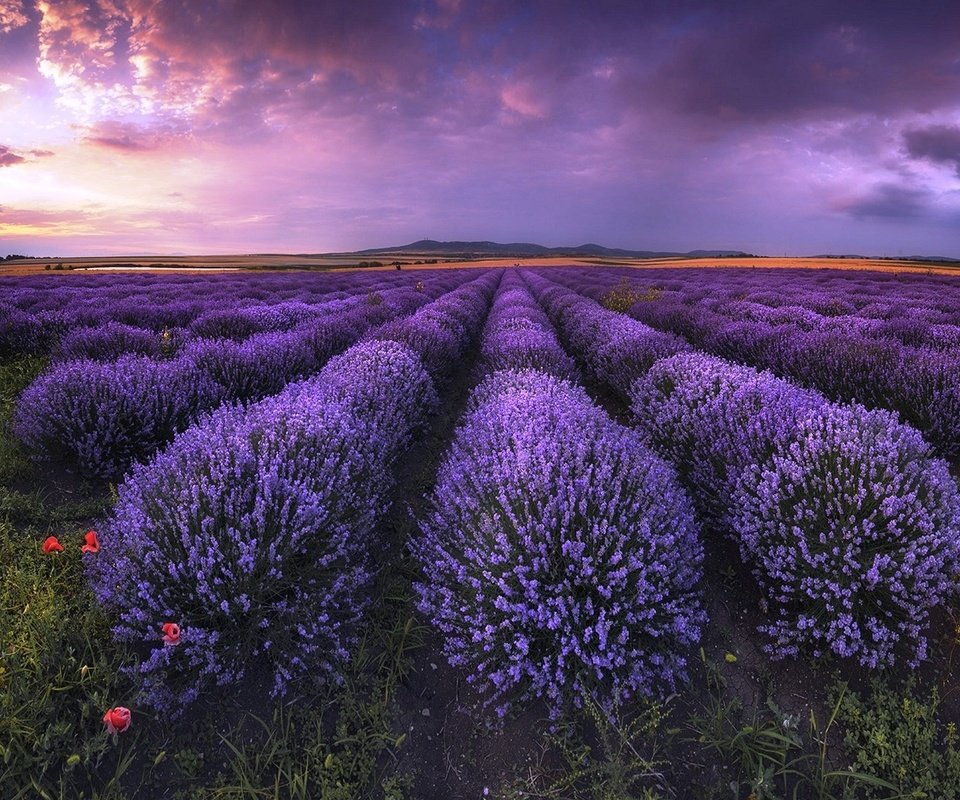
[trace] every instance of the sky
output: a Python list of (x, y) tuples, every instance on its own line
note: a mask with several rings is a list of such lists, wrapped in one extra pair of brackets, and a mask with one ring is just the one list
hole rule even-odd
[(0, 0), (0, 254), (78, 255), (332, 252), (395, 245), (419, 239), (525, 241), (557, 246), (596, 242), (613, 247), (656, 250), (731, 249), (770, 255), (836, 253), (960, 256), (960, 2), (956, 0), (727, 0), (723, 2), (581, 0)]

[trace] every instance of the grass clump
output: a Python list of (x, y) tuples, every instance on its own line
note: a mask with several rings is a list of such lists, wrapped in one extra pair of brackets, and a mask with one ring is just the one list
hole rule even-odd
[(0, 362), (0, 485), (6, 485), (17, 479), (29, 477), (35, 469), (20, 444), (10, 431), (10, 427), (16, 398), (43, 370), (47, 363), (47, 357), (28, 355)]
[(345, 800), (366, 797), (400, 800), (410, 796), (412, 775), (393, 772), (391, 757), (402, 747), (407, 735), (398, 732), (394, 714), (395, 692), (411, 668), (413, 651), (422, 645), (424, 628), (415, 622), (409, 588), (409, 564), (404, 565), (382, 588), (361, 642), (355, 650), (341, 686), (329, 686), (308, 701), (285, 701), (275, 704), (271, 721), (247, 713), (231, 731), (220, 737), (227, 757), (225, 774), (214, 785), (197, 791), (196, 800), (242, 800), (255, 798)]
[(80, 548), (63, 536), (65, 552), (45, 555), (41, 550), (42, 535), (29, 531), (20, 535), (5, 523), (0, 523), (0, 766), (0, 783), (6, 796), (15, 798), (60, 797), (66, 792), (96, 792), (105, 797), (129, 762), (130, 752), (108, 736), (101, 720), (102, 712), (129, 699), (131, 690), (119, 672), (126, 655), (111, 645), (108, 623), (84, 585)]
[(837, 744), (841, 713), (850, 696), (845, 684), (838, 684), (824, 717), (819, 718), (813, 708), (806, 722), (801, 715), (787, 713), (769, 696), (764, 703), (756, 701), (748, 711), (743, 700), (728, 685), (723, 665), (710, 662), (701, 649), (707, 692), (700, 708), (687, 719), (688, 741), (696, 753), (709, 755), (714, 765), (706, 798), (728, 797), (731, 789), (736, 797), (746, 796), (752, 800), (858, 800), (891, 800), (924, 796), (899, 794), (895, 785), (869, 763), (848, 764)]
[(626, 279), (622, 279), (603, 296), (600, 302), (603, 307), (609, 310), (624, 313), (628, 311), (632, 306), (639, 302), (649, 302), (661, 299), (662, 291), (658, 288), (653, 286), (642, 289), (633, 286)]
[[(842, 698), (838, 719), (844, 729), (844, 745), (851, 759), (851, 769), (872, 773), (897, 787), (896, 797), (952, 799), (960, 798), (960, 754), (956, 722), (943, 723), (939, 718), (940, 697), (936, 687), (925, 693), (918, 692), (912, 678), (901, 691), (875, 679), (866, 698), (850, 691)], [(866, 785), (861, 790), (844, 793), (844, 799), (863, 798), (874, 800), (890, 797), (890, 792)]]
[(515, 778), (493, 795), (499, 800), (519, 800), (523, 798), (554, 798), (566, 800), (661, 800), (675, 796), (666, 774), (670, 769), (670, 761), (665, 750), (678, 730), (667, 727), (672, 711), (668, 702), (641, 698), (627, 710), (626, 706), (612, 711), (602, 709), (592, 701), (587, 701), (579, 712), (565, 720), (544, 738), (544, 747), (560, 759), (554, 767), (539, 763), (530, 768), (526, 776)]

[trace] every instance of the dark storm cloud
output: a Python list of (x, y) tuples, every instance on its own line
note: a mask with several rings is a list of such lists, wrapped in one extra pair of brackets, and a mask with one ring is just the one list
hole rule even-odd
[[(644, 2), (541, 0), (523, 3), (507, 2), (356, 0), (350, 3), (244, 0), (103, 0), (87, 2), (51, 2), (41, 22), (41, 44), (51, 74), (110, 85), (124, 65), (134, 63), (140, 98), (149, 97), (155, 107), (204, 119), (226, 131), (233, 120), (249, 131), (268, 121), (270, 108), (289, 113), (391, 114), (394, 120), (481, 124), (493, 121), (505, 109), (527, 119), (551, 120), (575, 128), (602, 115), (611, 119), (655, 109), (732, 124), (824, 113), (931, 108), (960, 94), (960, 66), (957, 61), (960, 3), (789, 2)], [(132, 62), (119, 56), (125, 46)]]
[(960, 95), (960, 67), (957, 60), (960, 26), (960, 4), (947, 2), (904, 3), (832, 2), (765, 2), (717, 4), (715, 11), (706, 6), (679, 25), (675, 48), (657, 70), (650, 87), (660, 100), (688, 113), (742, 122), (802, 116), (814, 113), (838, 114), (853, 111), (929, 110)]
[(952, 165), (960, 176), (960, 126), (938, 125), (921, 129), (907, 130), (903, 136), (907, 151), (912, 157), (928, 159), (933, 161)]
[(842, 209), (855, 218), (876, 218), (892, 220), (912, 220), (925, 216), (929, 210), (929, 196), (927, 192), (913, 187), (890, 183), (877, 186), (869, 195), (845, 204)]

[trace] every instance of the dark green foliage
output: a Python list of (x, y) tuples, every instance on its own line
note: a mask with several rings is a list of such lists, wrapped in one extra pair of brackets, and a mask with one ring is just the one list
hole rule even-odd
[[(939, 719), (940, 696), (935, 687), (925, 694), (917, 690), (912, 680), (900, 691), (878, 680), (874, 680), (867, 698), (848, 691), (841, 702), (838, 720), (844, 728), (844, 744), (850, 759), (851, 769), (872, 773), (898, 787), (898, 797), (952, 800), (960, 797), (960, 752), (957, 748), (957, 724)], [(845, 798), (866, 798), (877, 800), (891, 796), (884, 790), (865, 786), (862, 791), (845, 793)]]
[(274, 798), (344, 800), (369, 797), (396, 800), (407, 797), (411, 775), (388, 774), (389, 759), (403, 744), (407, 736), (398, 731), (394, 718), (394, 694), (410, 669), (412, 651), (421, 646), (424, 630), (413, 618), (407, 563), (387, 581), (371, 615), (361, 646), (357, 649), (341, 687), (331, 687), (315, 697), (276, 704), (271, 721), (247, 714), (235, 728), (221, 737), (228, 758), (227, 772), (214, 787), (199, 789), (194, 796), (199, 800)]
[(19, 395), (43, 370), (47, 363), (46, 357), (27, 355), (0, 362), (0, 485), (5, 485), (14, 480), (28, 478), (33, 473), (33, 467), (16, 438), (12, 436), (9, 429), (15, 401)]
[(128, 733), (122, 743), (112, 742), (101, 721), (102, 713), (111, 706), (129, 704), (131, 692), (119, 671), (127, 656), (111, 642), (108, 621), (83, 583), (80, 547), (82, 532), (60, 535), (65, 552), (53, 555), (42, 554), (41, 543), (45, 535), (37, 532), (15, 533), (8, 525), (0, 524), (0, 767), (0, 783), (4, 797), (57, 797), (61, 791), (97, 790), (103, 792), (126, 765)]

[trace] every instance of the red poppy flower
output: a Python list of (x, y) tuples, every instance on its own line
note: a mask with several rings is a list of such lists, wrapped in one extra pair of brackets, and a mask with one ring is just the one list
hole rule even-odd
[(119, 706), (107, 710), (103, 717), (103, 721), (106, 726), (109, 733), (114, 734), (122, 733), (128, 729), (132, 722), (131, 713), (129, 709), (125, 707)]
[(165, 646), (177, 646), (180, 642), (181, 631), (179, 624), (172, 622), (167, 622), (162, 625), (162, 629), (164, 633), (163, 642)]
[(44, 541), (42, 545), (42, 552), (46, 554), (50, 554), (64, 551), (63, 547), (55, 536), (49, 536)]
[(91, 553), (95, 554), (99, 552), (100, 546), (95, 530), (89, 530), (85, 535), (85, 543), (81, 548), (82, 553)]

